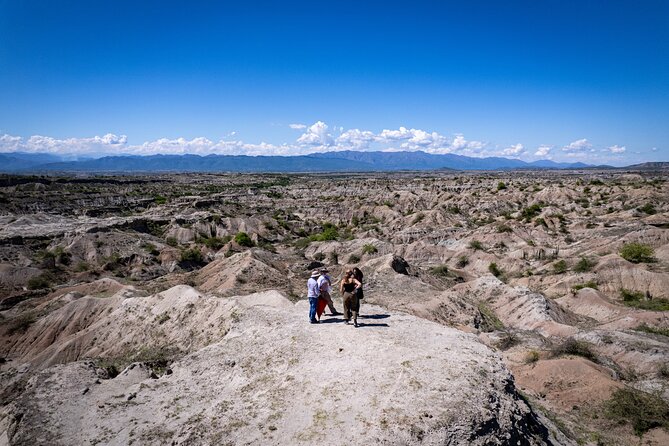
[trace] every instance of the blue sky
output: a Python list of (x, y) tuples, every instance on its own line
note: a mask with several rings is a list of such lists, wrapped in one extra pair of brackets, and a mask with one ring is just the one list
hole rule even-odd
[(292, 2), (245, 2), (0, 1), (0, 136), (0, 151), (48, 151), (60, 153), (210, 153), (293, 154), (332, 150), (420, 150), (478, 156), (501, 155), (531, 160), (539, 158), (620, 164), (651, 160), (669, 160), (669, 1), (532, 1)]

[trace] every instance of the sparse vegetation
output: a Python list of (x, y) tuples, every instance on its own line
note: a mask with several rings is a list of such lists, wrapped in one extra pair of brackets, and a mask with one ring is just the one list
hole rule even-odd
[(251, 247), (255, 246), (255, 244), (249, 235), (245, 232), (239, 232), (235, 235), (234, 239), (235, 243), (236, 243), (241, 246), (246, 247)]
[(473, 240), (469, 242), (469, 247), (474, 250), (483, 250), (483, 244), (478, 240)]
[(507, 187), (505, 183), (501, 181), (500, 181), (497, 186), (497, 190), (499, 191), (507, 189)]
[(372, 244), (364, 244), (362, 248), (362, 253), (365, 254), (374, 254), (378, 253), (378, 251), (377, 247)]
[(597, 263), (597, 262), (586, 257), (581, 257), (579, 261), (574, 267), (574, 271), (579, 273), (583, 273), (591, 271)]
[(320, 233), (309, 236), (309, 241), (328, 241), (337, 240), (339, 237), (339, 233), (337, 227), (331, 223), (326, 222), (322, 224), (322, 230)]
[(486, 332), (490, 332), (498, 330), (504, 330), (504, 326), (503, 324), (496, 315), (485, 303), (482, 302), (478, 304), (479, 321), (478, 328), (482, 331)]
[(653, 428), (660, 427), (669, 428), (669, 405), (661, 397), (644, 392), (631, 388), (622, 388), (615, 391), (610, 398), (605, 404), (605, 413), (608, 418), (620, 423), (627, 423), (631, 424), (636, 435), (641, 436)]
[(654, 261), (654, 250), (648, 245), (640, 243), (635, 242), (631, 242), (623, 245), (619, 253), (624, 259), (629, 261), (633, 263), (649, 263)]
[(497, 232), (500, 233), (512, 233), (513, 231), (513, 230), (509, 225), (503, 224), (501, 224), (497, 226)]
[(537, 362), (540, 358), (539, 352), (535, 350), (531, 350), (526, 354), (525, 358), (525, 362), (528, 363), (533, 363)]
[(558, 261), (553, 264), (553, 272), (556, 274), (562, 274), (564, 273), (568, 270), (568, 266), (565, 260), (564, 261), (563, 259)]
[(181, 262), (186, 262), (190, 263), (199, 264), (204, 262), (204, 258), (200, 250), (196, 248), (190, 248), (192, 249), (187, 249), (181, 252), (180, 259)]
[(463, 256), (458, 257), (458, 259), (456, 263), (456, 266), (459, 268), (464, 268), (469, 264), (469, 260), (468, 257), (467, 257), (463, 255)]
[(553, 347), (551, 351), (552, 356), (556, 356), (569, 355), (580, 356), (595, 362), (599, 362), (596, 354), (592, 348), (591, 344), (585, 341), (577, 340), (573, 338), (568, 338), (563, 342)]
[(634, 328), (634, 330), (648, 333), (661, 335), (664, 336), (669, 337), (669, 328), (663, 328), (650, 326), (644, 323)]
[(588, 282), (583, 283), (572, 286), (572, 291), (577, 291), (586, 288), (590, 288), (596, 290), (598, 290), (598, 285), (596, 282), (592, 281), (588, 281)]
[(500, 277), (502, 276), (503, 272), (498, 266), (495, 262), (491, 262), (489, 265), (488, 269), (490, 273), (499, 278)]
[(448, 275), (449, 271), (447, 265), (440, 265), (432, 268), (430, 270), (431, 273), (436, 276), (440, 276), (444, 277)]

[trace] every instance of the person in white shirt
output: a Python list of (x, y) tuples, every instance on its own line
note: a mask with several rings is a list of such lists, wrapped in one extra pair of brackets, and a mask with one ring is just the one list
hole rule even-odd
[(331, 297), (332, 289), (331, 279), (328, 274), (329, 271), (325, 268), (320, 268), (320, 276), (317, 281), (320, 292), (320, 297), (326, 300), (327, 304), (332, 316), (341, 314), (335, 308)]
[(310, 323), (315, 324), (320, 322), (316, 319), (317, 307), (317, 303), (320, 295), (320, 291), (318, 281), (320, 274), (319, 270), (313, 270), (310, 277), (307, 282), (307, 296), (309, 300), (310, 308), (309, 315)]

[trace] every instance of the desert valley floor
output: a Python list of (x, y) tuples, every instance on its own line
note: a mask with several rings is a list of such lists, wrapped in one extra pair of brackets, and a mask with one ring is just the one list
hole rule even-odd
[[(460, 172), (294, 175), (193, 174), (78, 176), (0, 176), (0, 445), (134, 444), (138, 445), (313, 444), (516, 444), (669, 445), (669, 175), (655, 171), (585, 170), (581, 171)], [(341, 316), (324, 315), (321, 324), (309, 325), (305, 283), (312, 269), (325, 266), (337, 282), (348, 267), (359, 266), (365, 275), (360, 328), (345, 324)]]

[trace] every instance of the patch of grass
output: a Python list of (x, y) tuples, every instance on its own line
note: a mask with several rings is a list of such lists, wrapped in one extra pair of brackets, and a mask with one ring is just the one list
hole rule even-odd
[(588, 272), (588, 271), (592, 270), (597, 263), (597, 262), (586, 257), (581, 257), (579, 261), (574, 267), (574, 271), (580, 273)]
[(634, 330), (648, 333), (661, 335), (664, 336), (669, 337), (669, 328), (663, 328), (650, 326), (644, 323), (634, 328)]
[(348, 263), (356, 263), (360, 262), (361, 258), (358, 256), (354, 254), (352, 254), (349, 256)]
[(478, 240), (473, 240), (469, 242), (469, 247), (474, 250), (483, 250), (483, 244)]
[(533, 363), (537, 362), (540, 358), (539, 352), (535, 350), (531, 350), (526, 354), (525, 358), (525, 362), (529, 364), (529, 363)]
[(593, 350), (591, 344), (585, 341), (575, 340), (577, 339), (569, 338), (560, 344), (554, 347), (551, 352), (554, 357), (558, 356), (569, 355), (581, 356), (594, 362), (599, 362), (596, 354)]
[(463, 255), (459, 257), (456, 263), (456, 265), (458, 268), (462, 268), (466, 267), (469, 263), (469, 258)]
[(166, 312), (162, 313), (155, 318), (156, 322), (160, 325), (171, 319), (170, 315)]
[(490, 273), (499, 278), (499, 277), (503, 275), (503, 272), (498, 266), (495, 262), (491, 262), (489, 265), (488, 269)]
[(334, 264), (334, 265), (338, 264), (339, 261), (338, 254), (336, 251), (331, 251), (328, 256), (328, 260), (329, 264)]
[(178, 240), (174, 237), (167, 237), (166, 239), (166, 243), (170, 246), (175, 247), (178, 245)]
[(648, 245), (635, 242), (631, 242), (623, 245), (619, 252), (620, 256), (629, 261), (633, 263), (650, 263), (655, 261), (654, 256), (654, 250)]
[(627, 306), (650, 311), (669, 311), (669, 300), (661, 298), (655, 299), (646, 296), (641, 292), (625, 289), (621, 289), (620, 292), (623, 303)]
[(497, 232), (500, 233), (512, 233), (513, 231), (513, 230), (509, 225), (503, 224), (501, 224), (497, 226)]
[(482, 302), (478, 304), (478, 309), (480, 320), (479, 327), (482, 331), (486, 332), (490, 332), (498, 330), (504, 330), (504, 326), (503, 324), (496, 315), (485, 303)]
[(447, 265), (440, 265), (432, 268), (430, 270), (431, 273), (436, 276), (440, 276), (444, 277), (448, 275), (449, 271)]
[(242, 232), (240, 231), (235, 235), (234, 240), (235, 242), (241, 246), (246, 247), (252, 247), (255, 245), (253, 241), (250, 237), (246, 232)]
[(650, 203), (646, 203), (646, 204), (636, 209), (640, 212), (641, 212), (645, 213), (649, 215), (653, 215), (657, 213), (657, 211), (654, 206), (654, 205)]
[(157, 204), (161, 205), (166, 203), (167, 202), (167, 198), (163, 196), (159, 195), (156, 195), (154, 198), (154, 202)]
[(583, 283), (572, 286), (572, 291), (576, 291), (580, 290), (584, 288), (590, 288), (596, 290), (598, 290), (598, 285), (596, 282), (592, 281), (588, 281), (588, 282)]
[(142, 243), (142, 248), (150, 254), (154, 256), (156, 256), (160, 254), (155, 245), (151, 243), (147, 242), (143, 244)]
[(552, 265), (554, 274), (561, 274), (565, 273), (568, 269), (568, 266), (565, 260), (559, 260)]
[(631, 388), (623, 388), (615, 391), (609, 400), (604, 403), (606, 417), (621, 423), (630, 423), (632, 426), (636, 435), (641, 436), (645, 433), (654, 428), (659, 427), (669, 428), (669, 404), (660, 397)]
[(202, 244), (210, 249), (214, 250), (218, 250), (224, 246), (228, 242), (232, 239), (229, 235), (224, 238), (216, 237), (201, 237), (196, 240), (196, 243)]
[(374, 254), (378, 253), (378, 248), (372, 244), (365, 244), (362, 248), (362, 253), (365, 254)]

